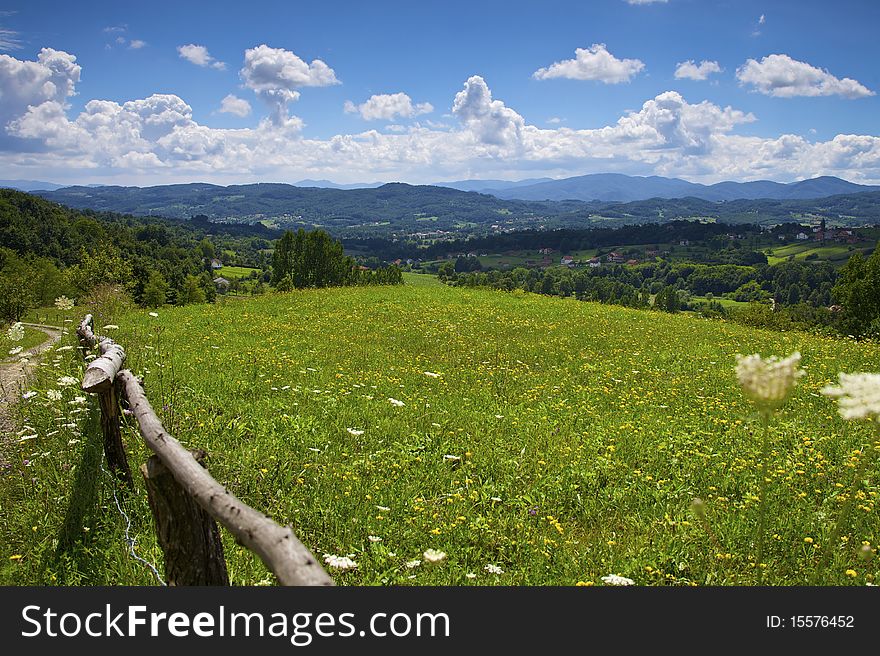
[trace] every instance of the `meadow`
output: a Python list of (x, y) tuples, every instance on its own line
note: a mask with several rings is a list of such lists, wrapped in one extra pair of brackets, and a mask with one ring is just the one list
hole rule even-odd
[[(205, 448), (211, 473), (242, 500), (292, 528), (320, 560), (326, 554), (351, 557), (357, 568), (330, 571), (339, 585), (602, 585), (602, 577), (613, 573), (644, 585), (756, 585), (755, 549), (761, 453), (761, 421), (735, 381), (735, 354), (785, 355), (799, 350), (806, 374), (771, 425), (767, 492), (768, 514), (763, 582), (772, 585), (865, 585), (880, 577), (877, 463), (873, 463), (834, 544), (827, 548), (865, 446), (876, 437), (871, 424), (843, 421), (821, 389), (845, 372), (878, 370), (880, 347), (873, 343), (758, 330), (719, 321), (534, 295), (440, 286), (428, 277), (408, 276), (404, 286), (309, 290), (227, 302), (97, 318), (97, 325), (128, 349), (128, 366), (144, 378), (148, 395), (168, 430), (187, 446)], [(59, 375), (81, 371), (75, 350), (49, 354), (32, 387), (41, 393), (20, 407), (31, 438), (6, 445), (0, 495), (5, 521), (0, 533), (0, 581), (9, 584), (156, 584), (152, 573), (129, 555), (112, 483), (102, 471), (95, 415), (74, 387), (58, 386)], [(141, 485), (121, 506), (131, 518), (135, 553), (152, 563), (162, 564)], [(273, 582), (259, 560), (223, 533), (231, 579), (237, 585)], [(125, 435), (133, 466), (147, 456), (130, 426)], [(446, 553), (444, 562), (432, 565), (422, 556), (430, 548)], [(47, 398), (48, 389), (61, 389), (61, 400)]]

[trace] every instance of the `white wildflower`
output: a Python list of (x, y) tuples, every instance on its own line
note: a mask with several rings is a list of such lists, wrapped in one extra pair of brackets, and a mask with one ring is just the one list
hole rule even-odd
[(74, 301), (70, 299), (64, 295), (55, 298), (54, 304), (56, 308), (64, 311), (71, 310), (74, 306)]
[(74, 347), (70, 345), (65, 345), (54, 350), (57, 352), (63, 352), (70, 351), (74, 349)]
[(424, 561), (429, 564), (439, 564), (446, 560), (447, 554), (441, 551), (433, 549), (428, 549), (423, 553)]
[(38, 394), (36, 391), (29, 391), (21, 395), (23, 400), (27, 400), (34, 397)]
[(421, 565), (422, 561), (420, 559), (416, 559), (414, 560), (410, 560), (405, 563), (405, 567), (409, 569), (413, 569)]
[(635, 584), (633, 580), (628, 578), (613, 574), (601, 577), (601, 579), (606, 585), (615, 586), (631, 586)]
[(875, 419), (880, 418), (880, 374), (874, 373), (857, 373), (853, 374), (839, 373), (839, 386), (827, 386), (821, 390), (823, 394), (837, 399), (839, 414), (845, 419)]
[(148, 315), (155, 318), (159, 316), (158, 313), (154, 312), (149, 312)]
[(390, 511), (390, 507), (377, 505), (376, 508), (381, 511), (386, 512)]
[(497, 575), (504, 574), (503, 570), (500, 566), (493, 564), (487, 564), (484, 568), (484, 570), (491, 574)]
[(469, 579), (475, 579), (477, 575), (476, 574), (472, 572), (468, 572), (465, 576)]
[(328, 554), (324, 554), (324, 561), (329, 567), (343, 570), (354, 569), (358, 567), (357, 563), (347, 556), (339, 556)]
[(119, 329), (119, 326), (115, 324), (109, 324), (104, 326), (103, 327), (104, 330), (115, 330)]
[(368, 538), (369, 541), (375, 543), (382, 542), (383, 538), (373, 535), (369, 535)]
[(21, 322), (14, 322), (7, 331), (7, 338), (11, 341), (21, 341), (24, 336), (24, 328)]
[(17, 355), (19, 353), (23, 350), (21, 346), (17, 346), (9, 350), (8, 354), (11, 356)]
[(57, 385), (61, 387), (71, 386), (78, 385), (79, 383), (78, 379), (71, 376), (61, 376), (57, 381)]
[(30, 435), (26, 435), (20, 438), (19, 441), (20, 442), (36, 439), (39, 436), (36, 434), (32, 434)]
[(762, 411), (770, 411), (775, 410), (782, 406), (789, 397), (797, 381), (805, 373), (797, 367), (801, 357), (798, 351), (786, 358), (781, 360), (775, 356), (764, 359), (757, 354), (747, 356), (737, 355), (736, 375), (745, 393), (758, 407)]
[(388, 400), (392, 405), (399, 407), (401, 407), (405, 405), (405, 403), (399, 400), (389, 397)]
[(351, 428), (347, 428), (346, 431), (350, 434), (354, 436), (358, 436), (363, 435), (365, 431), (363, 430)]
[(62, 393), (60, 390), (50, 389), (52, 390), (47, 390), (46, 394), (50, 401), (60, 401), (62, 398)]
[(440, 374), (428, 371), (424, 371), (423, 374), (429, 377), (434, 378), (439, 378)]

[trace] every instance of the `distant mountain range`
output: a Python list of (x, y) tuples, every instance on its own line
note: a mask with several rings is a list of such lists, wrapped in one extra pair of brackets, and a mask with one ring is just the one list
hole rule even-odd
[(698, 184), (679, 179), (655, 176), (639, 177), (620, 174), (594, 174), (527, 184), (517, 184), (487, 192), (500, 198), (537, 201), (546, 200), (571, 200), (617, 202), (629, 202), (654, 198), (681, 198), (690, 197), (717, 202), (721, 201), (769, 199), (776, 200), (807, 200), (843, 194), (848, 194), (880, 190), (880, 186), (869, 186), (856, 184), (834, 177), (825, 176), (803, 181), (785, 184), (770, 181), (740, 182), (723, 182), (711, 185)]
[(323, 188), (347, 190), (357, 189), (374, 188), (379, 187), (386, 183), (381, 182), (367, 183), (338, 184), (331, 181), (322, 179), (321, 180), (306, 179), (293, 183), (293, 186), (300, 187), (306, 187)]
[(472, 191), (497, 195), (495, 192), (505, 190), (534, 185), (545, 182), (553, 181), (553, 179), (544, 177), (517, 181), (491, 180), (470, 180), (450, 182), (441, 182), (433, 183), (433, 186), (447, 187), (463, 191)]
[[(710, 185), (689, 182), (681, 179), (656, 176), (643, 177), (612, 173), (571, 177), (562, 179), (538, 178), (510, 181), (492, 179), (439, 182), (427, 186), (450, 188), (461, 191), (489, 194), (505, 200), (544, 201), (628, 202), (658, 198), (669, 199), (690, 197), (716, 202), (738, 200), (805, 200), (880, 190), (880, 186), (861, 185), (834, 177), (826, 176), (785, 184), (766, 180), (742, 183), (726, 181)], [(327, 180), (304, 179), (294, 183), (293, 187), (342, 190), (375, 189), (387, 184), (381, 182), (340, 184)], [(54, 191), (65, 187), (56, 183), (24, 180), (0, 180), (0, 187), (8, 187), (28, 192), (41, 190)], [(99, 188), (105, 185), (93, 184), (78, 188)], [(178, 187), (183, 185), (166, 185)]]
[[(628, 202), (568, 200), (544, 201), (505, 199), (492, 195), (438, 186), (389, 183), (379, 187), (346, 190), (271, 183), (224, 186), (201, 183), (140, 187), (70, 187), (34, 193), (47, 199), (76, 209), (184, 219), (202, 216), (213, 222), (263, 224), (273, 228), (321, 227), (338, 236), (368, 236), (439, 235), (438, 231), (469, 235), (504, 230), (604, 227), (695, 219), (734, 223), (818, 222), (822, 217), (838, 225), (854, 226), (880, 224), (880, 191), (832, 178), (821, 178), (785, 186), (773, 182), (715, 185), (714, 194), (727, 191), (787, 194), (784, 198), (709, 200), (690, 196), (682, 198), (655, 197)], [(797, 198), (839, 189), (860, 191), (815, 198)], [(650, 180), (669, 189), (676, 181), (658, 178)]]
[(63, 185), (47, 182), (28, 180), (0, 180), (0, 188), (8, 188), (15, 189), (20, 191), (29, 192), (41, 190), (53, 191), (63, 187)]

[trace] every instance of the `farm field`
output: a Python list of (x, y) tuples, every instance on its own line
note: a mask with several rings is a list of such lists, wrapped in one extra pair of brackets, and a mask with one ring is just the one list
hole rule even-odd
[(828, 261), (837, 266), (843, 266), (855, 252), (860, 251), (867, 256), (874, 250), (875, 241), (863, 241), (852, 245), (836, 244), (817, 246), (815, 242), (788, 244), (788, 245), (771, 249), (768, 258), (768, 264), (774, 265), (793, 257), (797, 261), (803, 261), (809, 256), (815, 254), (814, 261)]
[[(866, 561), (860, 548), (876, 549), (878, 477), (875, 463), (826, 564), (821, 562), (851, 481), (859, 453), (874, 436), (869, 425), (843, 421), (820, 390), (844, 372), (877, 370), (879, 345), (757, 330), (723, 322), (539, 296), (440, 286), (412, 273), (403, 286), (300, 291), (221, 304), (160, 309), (155, 318), (142, 311), (115, 318), (112, 338), (128, 347), (128, 366), (143, 377), (148, 395), (168, 430), (190, 448), (205, 448), (211, 473), (242, 500), (292, 528), (320, 559), (326, 554), (352, 557), (358, 568), (330, 571), (340, 585), (599, 585), (608, 573), (628, 577), (640, 585), (755, 585), (759, 578), (754, 564), (761, 447), (760, 421), (736, 384), (735, 354), (785, 355), (800, 350), (806, 375), (772, 425), (764, 583), (843, 585), (864, 585), (880, 575), (877, 557)], [(152, 573), (126, 555), (123, 526), (103, 473), (87, 487), (84, 472), (95, 466), (94, 412), (82, 412), (77, 429), (57, 428), (76, 392), (68, 387), (57, 406), (45, 398), (61, 372), (78, 370), (75, 351), (54, 356), (34, 386), (42, 394), (21, 409), (36, 438), (11, 445), (0, 506), (17, 508), (0, 533), (3, 583), (155, 584)], [(231, 580), (238, 585), (272, 581), (259, 560), (224, 535)], [(129, 501), (139, 556), (161, 563), (142, 490)], [(129, 429), (127, 442), (133, 466), (146, 456)], [(438, 566), (421, 559), (428, 548), (448, 555)], [(705, 521), (689, 509), (697, 496), (705, 503)], [(75, 489), (75, 500), (58, 491)]]
[(235, 280), (249, 277), (254, 272), (259, 273), (260, 270), (255, 268), (234, 266), (224, 266), (219, 269), (215, 269), (212, 273), (216, 276), (222, 277), (228, 280)]

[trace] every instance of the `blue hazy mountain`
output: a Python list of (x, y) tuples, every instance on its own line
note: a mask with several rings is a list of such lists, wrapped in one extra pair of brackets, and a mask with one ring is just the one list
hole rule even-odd
[(839, 178), (827, 176), (786, 184), (771, 181), (737, 182), (723, 182), (710, 185), (689, 182), (681, 179), (656, 176), (643, 177), (609, 173), (587, 175), (523, 185), (517, 185), (486, 192), (501, 198), (536, 201), (551, 200), (567, 200), (629, 202), (654, 198), (680, 198), (691, 197), (712, 201), (771, 199), (778, 200), (803, 200), (838, 195), (880, 190), (878, 186), (859, 185)]
[(40, 190), (53, 191), (65, 187), (63, 185), (47, 182), (28, 180), (0, 180), (0, 187), (15, 189), (21, 191), (28, 192)]

